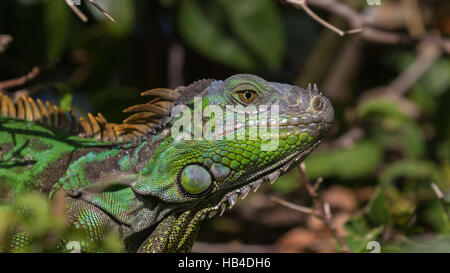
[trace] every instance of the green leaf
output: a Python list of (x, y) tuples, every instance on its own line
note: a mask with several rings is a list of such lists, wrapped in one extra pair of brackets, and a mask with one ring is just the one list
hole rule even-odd
[(11, 208), (4, 206), (0, 206), (0, 242), (4, 242), (5, 241), (5, 237), (10, 233), (11, 229), (11, 228), (17, 221), (17, 220)]
[(418, 210), (418, 219), (426, 224), (432, 228), (435, 232), (444, 233), (450, 234), (450, 224), (448, 216), (447, 216), (442, 204), (441, 201), (437, 199), (430, 200), (421, 204)]
[(208, 18), (200, 6), (197, 1), (182, 1), (178, 14), (178, 26), (180, 33), (184, 38), (189, 43), (196, 49), (203, 54), (212, 59), (241, 70), (248, 71), (254, 70), (256, 67), (256, 61), (248, 54), (246, 50), (242, 48), (236, 40), (226, 34), (219, 24), (210, 18)]
[(41, 236), (50, 229), (52, 229), (55, 223), (52, 219), (50, 204), (44, 195), (36, 192), (32, 192), (23, 195), (17, 200), (16, 207), (18, 211), (25, 228), (32, 234), (37, 236)]
[(360, 216), (355, 216), (345, 223), (344, 227), (348, 234), (345, 236), (345, 240), (349, 247), (352, 252), (358, 252), (356, 253), (364, 252), (368, 252), (369, 242), (376, 241), (377, 237), (382, 233), (383, 228), (381, 227), (370, 229), (366, 221), (362, 215), (358, 215)]
[(285, 47), (285, 40), (277, 8), (270, 0), (251, 0), (243, 1), (231, 0), (197, 1), (192, 0), (181, 2), (178, 13), (178, 26), (180, 33), (188, 43), (203, 54), (214, 60), (244, 71), (254, 71), (261, 62), (269, 69), (275, 69), (280, 66)]
[(325, 177), (329, 177), (336, 176), (342, 179), (353, 179), (363, 177), (373, 172), (382, 159), (382, 151), (376, 143), (372, 141), (362, 141), (347, 149), (345, 148), (318, 153), (311, 154), (305, 161), (308, 176), (315, 178), (320, 176)]
[(371, 226), (378, 226), (385, 225), (388, 223), (389, 219), (389, 213), (388, 209), (387, 200), (383, 190), (379, 188), (375, 197), (370, 203), (368, 207), (368, 212), (367, 217), (368, 221)]
[(405, 130), (403, 138), (403, 145), (404, 149), (409, 157), (415, 158), (419, 158), (425, 154), (425, 140), (421, 130), (420, 129), (415, 123), (405, 123)]
[(447, 140), (440, 143), (436, 150), (437, 153), (441, 160), (444, 161), (450, 162), (450, 141), (448, 138)]
[(71, 18), (70, 9), (64, 1), (44, 0), (43, 4), (44, 10), (44, 18), (45, 30), (47, 45), (47, 52), (48, 56), (52, 58), (59, 59), (64, 52), (68, 39), (70, 36)]
[(60, 104), (60, 109), (62, 109), (64, 111), (71, 107), (72, 99), (72, 94), (70, 93), (66, 93), (62, 98)]
[(388, 117), (400, 119), (406, 119), (405, 115), (399, 110), (396, 102), (385, 98), (376, 98), (367, 100), (360, 104), (357, 108), (357, 112), (361, 117), (374, 116)]
[(419, 81), (418, 84), (426, 88), (427, 93), (433, 96), (438, 96), (443, 94), (444, 92), (449, 90), (450, 86), (450, 58), (442, 58), (436, 61), (431, 67), (423, 76)]
[(380, 177), (381, 186), (382, 185), (386, 186), (390, 184), (396, 179), (400, 177), (405, 177), (417, 179), (428, 179), (432, 182), (438, 183), (439, 184), (441, 180), (439, 172), (436, 168), (433, 163), (425, 161), (415, 160), (401, 160), (392, 163), (384, 170)]
[(227, 13), (230, 26), (239, 39), (245, 43), (263, 62), (269, 69), (276, 69), (280, 66), (285, 48), (285, 41), (283, 29), (278, 11), (274, 2), (270, 0), (220, 0), (221, 5), (223, 5)]
[(426, 235), (424, 236), (416, 236), (411, 239), (413, 240), (408, 240), (404, 243), (400, 244), (389, 244), (383, 248), (386, 249), (390, 252), (405, 253), (450, 253), (450, 238), (447, 236), (434, 236)]

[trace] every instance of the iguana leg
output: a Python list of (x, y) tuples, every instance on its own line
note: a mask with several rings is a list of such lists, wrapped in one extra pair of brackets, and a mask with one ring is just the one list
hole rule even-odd
[(159, 224), (151, 234), (141, 245), (137, 251), (139, 253), (157, 253), (166, 252), (167, 247), (169, 240), (169, 235), (171, 234), (171, 230), (173, 225), (176, 220), (175, 216), (169, 216), (163, 220), (161, 224)]
[(68, 198), (66, 204), (66, 216), (68, 221), (70, 225), (75, 227), (81, 229), (86, 232), (91, 239), (96, 240), (100, 240), (104, 238), (106, 234), (112, 231), (119, 231), (120, 227), (115, 221), (99, 208), (89, 203), (82, 200), (72, 199), (74, 198)]
[[(93, 242), (103, 239), (105, 235), (112, 231), (119, 231), (119, 226), (115, 221), (99, 208), (87, 202), (71, 198), (67, 198), (65, 210), (65, 214), (69, 225), (84, 231), (92, 241), (86, 242), (78, 242), (82, 250), (87, 252), (96, 251), (96, 249)], [(32, 238), (30, 234), (26, 232), (18, 232), (11, 236), (8, 249), (12, 252), (24, 252), (28, 251), (27, 248), (32, 242)], [(66, 247), (70, 240), (59, 240), (57, 248), (64, 252), (67, 250)], [(0, 252), (3, 250), (0, 244)]]
[(198, 232), (202, 213), (198, 213), (193, 217), (191, 212), (189, 211), (182, 214), (177, 218), (172, 215), (163, 220), (162, 224), (159, 224), (149, 237), (143, 243), (137, 251), (143, 253), (168, 252), (190, 252)]
[(31, 237), (29, 233), (25, 232), (21, 232), (14, 234), (11, 238), (10, 247), (10, 251), (13, 252), (23, 252), (27, 246), (31, 243)]

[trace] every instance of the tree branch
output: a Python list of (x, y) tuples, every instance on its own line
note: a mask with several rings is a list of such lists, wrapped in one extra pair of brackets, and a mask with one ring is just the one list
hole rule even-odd
[(315, 208), (309, 208), (298, 205), (281, 199), (276, 197), (272, 197), (272, 200), (284, 206), (297, 211), (307, 214), (312, 215), (322, 220), (327, 228), (333, 235), (341, 247), (343, 252), (351, 252), (343, 236), (339, 232), (334, 224), (329, 204), (324, 202), (320, 199), (317, 191), (320, 185), (323, 181), (323, 178), (318, 178), (315, 184), (313, 186), (306, 174), (306, 167), (304, 163), (301, 163), (299, 167), (301, 177), (305, 184), (307, 190), (312, 199)]
[(12, 42), (13, 38), (9, 35), (0, 34), (0, 53), (3, 53), (11, 42)]
[(88, 20), (87, 16), (74, 4), (72, 0), (65, 0), (66, 3), (72, 10), (83, 22), (87, 22)]
[[(303, 8), (313, 19), (342, 36), (346, 34), (359, 32), (364, 40), (377, 43), (396, 45), (403, 45), (416, 44), (425, 41), (429, 41), (437, 45), (439, 49), (443, 52), (450, 54), (450, 40), (434, 34), (426, 33), (418, 38), (414, 38), (406, 34), (383, 30), (374, 27), (365, 15), (342, 3), (335, 0), (285, 0), (286, 2), (295, 6)], [(322, 19), (319, 20), (304, 8), (309, 6), (316, 7), (340, 16), (346, 19), (350, 25), (352, 29), (346, 32), (339, 29), (322, 20)]]
[(5, 90), (11, 88), (17, 87), (23, 85), (32, 80), (36, 78), (42, 71), (47, 69), (53, 65), (53, 63), (52, 62), (48, 62), (44, 64), (38, 67), (38, 66), (33, 67), (30, 72), (29, 72), (25, 75), (17, 78), (3, 81), (0, 81), (0, 90)]
[(306, 2), (306, 0), (285, 0), (289, 3), (297, 7), (302, 9), (311, 17), (319, 23), (333, 31), (337, 33), (338, 35), (343, 36), (347, 34), (358, 33), (356, 32), (361, 32), (362, 30), (363, 29), (359, 28), (352, 29), (348, 31), (344, 31), (329, 23), (324, 20), (311, 10), (308, 6)]
[(110, 21), (115, 22), (115, 19), (106, 11), (93, 0), (87, 0), (90, 4), (100, 11), (103, 15), (109, 19)]
[(361, 102), (369, 98), (378, 97), (388, 97), (399, 102), (399, 106), (402, 111), (409, 116), (411, 114), (416, 115), (417, 109), (413, 109), (409, 103), (403, 99), (403, 95), (422, 77), (442, 54), (442, 52), (437, 44), (428, 41), (424, 41), (416, 47), (418, 54), (415, 60), (390, 83), (385, 86), (381, 86), (372, 88), (363, 92), (359, 99)]
[[(88, 21), (88, 17), (74, 4), (73, 0), (65, 0), (66, 3), (72, 10), (83, 22), (87, 22)], [(93, 0), (87, 0), (88, 2), (100, 12), (107, 18), (111, 21), (115, 23), (115, 19), (105, 10)]]
[(436, 44), (427, 41), (423, 41), (418, 47), (418, 55), (414, 62), (393, 81), (387, 88), (399, 95), (404, 94), (413, 84), (419, 80), (424, 73), (428, 70), (437, 59), (441, 56), (442, 52)]

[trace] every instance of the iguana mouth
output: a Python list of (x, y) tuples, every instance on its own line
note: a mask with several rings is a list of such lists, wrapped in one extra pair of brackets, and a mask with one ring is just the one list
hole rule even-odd
[(294, 116), (289, 118), (281, 118), (277, 121), (273, 120), (268, 120), (267, 124), (265, 123), (261, 123), (258, 121), (251, 121), (245, 124), (235, 124), (231, 131), (227, 131), (225, 128), (222, 132), (215, 132), (215, 137), (223, 137), (228, 134), (247, 128), (254, 127), (259, 127), (259, 126), (268, 128), (277, 127), (281, 129), (294, 129), (304, 132), (319, 132), (323, 127), (327, 127), (331, 125), (331, 122), (326, 122), (320, 121), (318, 116), (314, 115), (315, 116), (310, 116), (306, 119), (298, 116)]
[(248, 178), (249, 182), (244, 185), (233, 190), (224, 195), (224, 197), (214, 206), (203, 210), (202, 220), (208, 215), (210, 219), (220, 212), (220, 216), (222, 216), (226, 209), (231, 209), (236, 203), (239, 198), (244, 199), (252, 189), (255, 193), (263, 183), (270, 182), (272, 185), (280, 175), (285, 173), (289, 169), (305, 157), (321, 143), (321, 138), (305, 150), (296, 152), (275, 164), (266, 167), (253, 176)]

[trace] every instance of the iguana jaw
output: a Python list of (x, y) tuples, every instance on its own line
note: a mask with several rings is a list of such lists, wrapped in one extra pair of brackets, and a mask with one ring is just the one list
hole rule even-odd
[(236, 203), (239, 198), (244, 199), (250, 192), (252, 189), (255, 193), (263, 183), (270, 182), (272, 185), (278, 178), (300, 162), (321, 143), (321, 139), (318, 139), (315, 143), (305, 150), (294, 153), (275, 164), (263, 168), (255, 174), (247, 178), (246, 181), (237, 188), (230, 191), (214, 206), (201, 210), (203, 212), (202, 219), (205, 219), (207, 214), (211, 218), (220, 213), (221, 217), (226, 209), (231, 209)]

